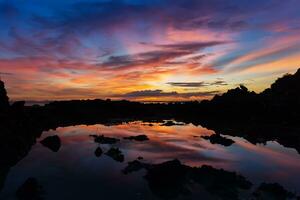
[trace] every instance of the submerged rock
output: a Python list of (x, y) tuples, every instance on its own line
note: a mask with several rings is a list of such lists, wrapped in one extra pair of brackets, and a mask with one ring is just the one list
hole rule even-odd
[(137, 160), (135, 160), (127, 163), (129, 164), (121, 171), (125, 174), (129, 174), (133, 172), (138, 171), (146, 167), (147, 164), (145, 164)]
[(96, 158), (97, 157), (100, 157), (101, 156), (103, 152), (101, 148), (102, 147), (97, 147), (97, 148), (94, 153), (95, 153)]
[(110, 157), (114, 159), (115, 161), (122, 162), (124, 161), (124, 156), (120, 150), (118, 149), (120, 148), (115, 148), (113, 147), (109, 149), (105, 154)]
[(210, 136), (202, 136), (202, 138), (203, 138), (210, 141), (213, 144), (220, 144), (224, 146), (229, 146), (233, 144), (234, 142), (234, 141), (225, 137), (220, 136), (222, 135), (216, 134), (214, 134)]
[(124, 137), (124, 139), (132, 140), (141, 141), (146, 141), (150, 139), (145, 135), (136, 135), (138, 136), (134, 136)]
[(147, 173), (144, 178), (146, 179), (152, 192), (162, 199), (174, 199), (182, 195), (186, 196), (186, 195), (190, 194), (190, 190), (188, 188), (187, 183), (189, 182), (187, 177), (188, 173), (188, 168), (181, 164), (179, 160), (173, 160), (162, 163), (149, 166), (148, 167)]
[(93, 137), (95, 142), (101, 144), (114, 144), (120, 141), (119, 139), (110, 137), (106, 137), (103, 135), (90, 135), (90, 137)]
[(216, 169), (211, 166), (205, 165), (197, 168), (192, 168), (189, 175), (191, 180), (200, 185), (204, 187), (206, 191), (210, 193), (213, 196), (218, 197), (218, 199), (229, 200), (238, 200), (241, 190), (245, 191), (251, 189), (252, 183), (245, 178), (245, 177), (238, 174), (234, 172), (226, 171), (222, 169)]
[(20, 200), (42, 200), (43, 190), (41, 186), (39, 184), (37, 180), (38, 179), (32, 178), (28, 178), (19, 188), (16, 193), (17, 198)]
[(128, 166), (121, 172), (127, 174), (144, 169), (148, 172), (144, 177), (147, 181), (152, 192), (159, 197), (163, 199), (174, 199), (182, 196), (186, 196), (192, 193), (190, 189), (192, 184), (197, 184), (201, 186), (216, 199), (237, 200), (239, 196), (239, 191), (243, 189), (246, 190), (250, 189), (252, 185), (246, 178), (235, 173), (226, 171), (222, 169), (216, 169), (210, 166), (192, 167), (183, 164), (178, 160), (177, 159), (158, 164), (149, 164), (141, 162), (137, 160), (128, 163)]
[(42, 145), (48, 148), (54, 152), (58, 152), (59, 148), (60, 150), (61, 143), (60, 138), (56, 135), (52, 136), (47, 137), (40, 142)]

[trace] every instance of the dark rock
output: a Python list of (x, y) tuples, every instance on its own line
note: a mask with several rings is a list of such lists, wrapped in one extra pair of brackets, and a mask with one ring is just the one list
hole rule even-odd
[(113, 148), (113, 147), (109, 149), (105, 154), (110, 157), (114, 159), (115, 161), (122, 162), (124, 161), (124, 156), (120, 150), (118, 149), (120, 148)]
[(102, 147), (97, 147), (97, 149), (95, 151), (95, 155), (96, 157), (100, 157), (101, 156), (103, 152), (101, 148)]
[(189, 175), (191, 180), (201, 185), (213, 196), (219, 197), (217, 199), (232, 200), (239, 200), (239, 194), (240, 190), (248, 190), (252, 187), (252, 183), (250, 182), (244, 177), (233, 172), (226, 171), (222, 169), (216, 169), (210, 166), (204, 165), (197, 168), (191, 168)]
[(95, 134), (90, 134), (89, 136), (95, 138), (99, 136)]
[(41, 200), (43, 199), (42, 194), (43, 196), (43, 190), (41, 186), (39, 185), (38, 181), (34, 178), (28, 178), (21, 187), (17, 190), (16, 195), (18, 199), (23, 200)]
[(103, 135), (91, 135), (89, 136), (93, 137), (95, 142), (101, 144), (114, 144), (120, 141), (120, 140), (116, 138), (106, 137)]
[(187, 195), (191, 193), (187, 186), (188, 180), (187, 176), (188, 168), (180, 163), (178, 160), (173, 160), (171, 161), (165, 162), (161, 164), (153, 165), (148, 167), (147, 173), (144, 178), (146, 179), (152, 192), (158, 196), (163, 199), (174, 199), (182, 195)]
[(190, 188), (191, 184), (199, 184), (208, 192), (217, 199), (234, 200), (238, 200), (240, 189), (249, 190), (253, 184), (243, 177), (233, 172), (229, 172), (222, 169), (216, 169), (212, 167), (204, 165), (201, 167), (191, 167), (184, 165), (178, 160), (173, 160), (158, 164), (147, 164), (136, 160), (128, 163), (128, 166), (123, 171), (124, 174), (128, 174), (145, 168), (147, 172), (144, 177), (147, 181), (151, 190), (154, 194), (163, 199), (174, 199), (180, 196), (186, 196), (191, 193)]
[(42, 140), (40, 143), (44, 146), (48, 148), (54, 152), (58, 152), (59, 148), (60, 150), (61, 143), (60, 138), (56, 135), (52, 136), (49, 136)]
[(216, 134), (214, 134), (210, 136), (202, 136), (202, 138), (203, 138), (210, 141), (213, 144), (220, 144), (224, 146), (229, 146), (233, 144), (234, 142), (234, 141), (225, 137), (220, 136), (222, 135)]
[(288, 199), (295, 198), (295, 194), (292, 193), (286, 190), (280, 185), (277, 183), (262, 183), (256, 190), (253, 194), (254, 198), (258, 200), (284, 200)]
[(140, 156), (136, 159), (141, 160), (143, 160), (143, 158), (144, 157)]
[(124, 137), (124, 139), (132, 140), (141, 141), (145, 141), (150, 139), (145, 135), (136, 135), (138, 136), (134, 136)]
[(146, 164), (143, 163), (139, 161), (135, 160), (134, 161), (128, 162), (128, 164), (124, 170), (123, 168), (122, 172), (125, 174), (128, 174), (133, 172), (138, 171), (146, 167)]

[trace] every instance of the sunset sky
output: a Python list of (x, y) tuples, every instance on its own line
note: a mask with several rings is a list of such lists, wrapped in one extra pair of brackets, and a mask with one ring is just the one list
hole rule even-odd
[(24, 100), (43, 101), (47, 100), (109, 98), (114, 99), (125, 99), (143, 101), (177, 101), (210, 98), (214, 95), (243, 84), (252, 90), (259, 92), (265, 89), (278, 77), (286, 73), (294, 73), (300, 66), (300, 0), (127, 0), (0, 0), (0, 74), (5, 83), (11, 100)]

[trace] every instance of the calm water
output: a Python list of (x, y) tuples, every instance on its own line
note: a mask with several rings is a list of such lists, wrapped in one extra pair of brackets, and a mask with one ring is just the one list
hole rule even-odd
[[(241, 138), (226, 136), (236, 142), (228, 147), (217, 144), (212, 144), (207, 140), (197, 136), (207, 136), (215, 133), (200, 126), (191, 125), (163, 126), (158, 123), (151, 124), (140, 122), (134, 122), (125, 124), (111, 126), (97, 125), (88, 126), (84, 125), (60, 128), (43, 133), (39, 141), (48, 136), (56, 135), (60, 137), (62, 146), (58, 152), (54, 152), (37, 142), (27, 156), (11, 169), (6, 179), (5, 185), (0, 194), (0, 199), (14, 199), (16, 190), (28, 177), (35, 177), (43, 187), (45, 194), (45, 199), (150, 199), (159, 199), (157, 195), (153, 193), (144, 177), (146, 171), (142, 170), (126, 175), (120, 172), (127, 166), (127, 162), (135, 160), (140, 156), (144, 157), (143, 162), (152, 163), (160, 163), (177, 158), (185, 165), (192, 166), (210, 165), (218, 169), (222, 168), (228, 171), (234, 171), (243, 176), (256, 185), (265, 182), (271, 183), (276, 181), (290, 191), (300, 193), (300, 156), (294, 149), (286, 148), (275, 142), (269, 142), (265, 145), (254, 145)], [(99, 157), (95, 156), (94, 152), (99, 145), (89, 135), (92, 134), (100, 134), (121, 139), (119, 143), (112, 146), (120, 148), (125, 158), (124, 162), (118, 162), (104, 154)], [(149, 137), (149, 141), (137, 141), (123, 140), (122, 137), (139, 135), (144, 134)], [(111, 145), (100, 145), (105, 153)], [(186, 199), (193, 199), (191, 197), (180, 197)]]

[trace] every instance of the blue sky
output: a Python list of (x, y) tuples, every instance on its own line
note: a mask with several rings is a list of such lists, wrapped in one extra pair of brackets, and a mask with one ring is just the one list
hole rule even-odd
[(300, 65), (300, 1), (295, 0), (163, 0), (56, 0), (0, 0), (0, 68), (1, 78), (5, 81), (12, 100), (48, 100), (102, 98), (142, 100), (189, 100), (209, 98), (215, 94), (221, 93), (240, 84), (244, 84), (251, 89), (258, 92), (263, 90), (279, 76), (294, 72)]

